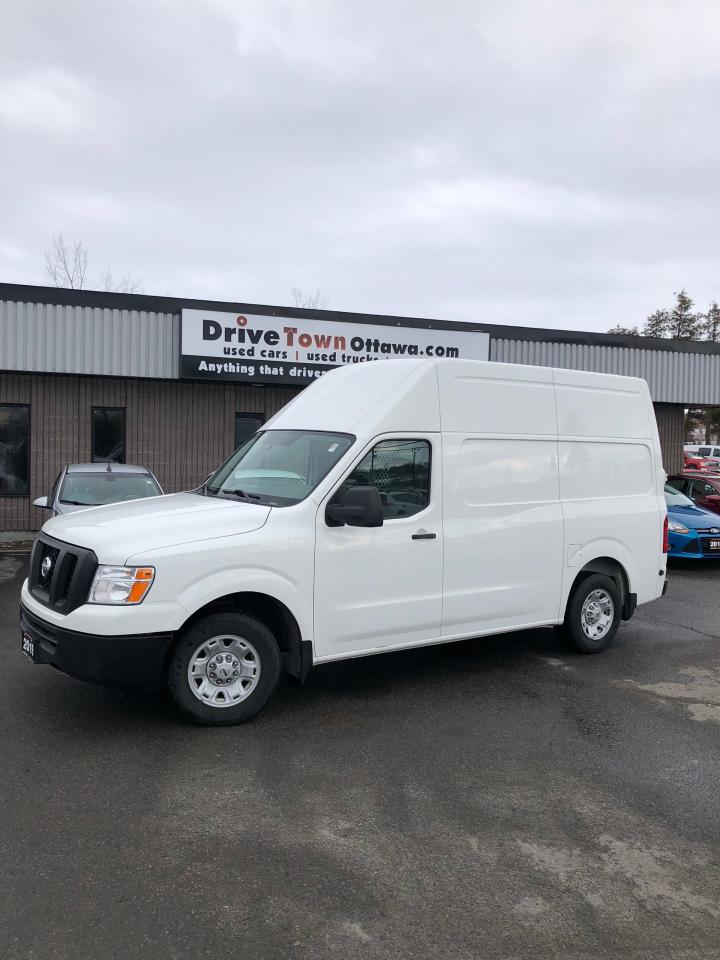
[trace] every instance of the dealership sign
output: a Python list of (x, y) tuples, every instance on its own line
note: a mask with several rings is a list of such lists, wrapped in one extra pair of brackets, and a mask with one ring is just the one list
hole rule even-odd
[(454, 330), (357, 323), (330, 320), (304, 319), (183, 309), (181, 317), (181, 343), (180, 376), (184, 378), (221, 381), (246, 381), (300, 385), (307, 384), (332, 368), (347, 364), (406, 357), (458, 358), (487, 360), (489, 355), (489, 334), (464, 330), (460, 324)]

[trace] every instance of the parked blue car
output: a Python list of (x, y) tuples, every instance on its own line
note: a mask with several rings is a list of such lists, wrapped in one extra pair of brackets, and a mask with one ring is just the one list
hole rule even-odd
[(720, 516), (697, 506), (687, 497), (669, 484), (665, 484), (665, 497), (668, 515), (669, 557), (700, 559), (720, 558)]

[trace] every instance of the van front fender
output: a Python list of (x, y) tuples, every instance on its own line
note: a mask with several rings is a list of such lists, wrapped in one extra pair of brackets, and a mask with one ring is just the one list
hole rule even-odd
[(283, 604), (292, 614), (297, 622), (303, 640), (312, 640), (313, 631), (312, 622), (312, 588), (303, 590), (303, 586), (274, 571), (260, 568), (243, 567), (215, 572), (191, 584), (179, 593), (178, 600), (187, 612), (189, 618), (211, 604), (229, 596), (245, 593), (262, 594)]

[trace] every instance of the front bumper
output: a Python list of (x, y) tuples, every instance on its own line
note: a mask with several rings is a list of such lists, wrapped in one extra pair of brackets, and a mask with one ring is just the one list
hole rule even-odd
[(35, 663), (46, 663), (73, 677), (105, 685), (154, 692), (160, 685), (167, 656), (174, 638), (173, 633), (163, 633), (103, 636), (76, 632), (62, 628), (35, 615), (23, 604), (20, 609), (20, 628), (34, 640)]

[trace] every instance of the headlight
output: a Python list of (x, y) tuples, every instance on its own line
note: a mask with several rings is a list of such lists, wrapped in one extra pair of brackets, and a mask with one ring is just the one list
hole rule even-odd
[(121, 605), (133, 605), (141, 603), (153, 583), (155, 572), (154, 567), (99, 566), (93, 581), (87, 603)]
[(673, 521), (669, 521), (668, 526), (669, 531), (679, 534), (687, 535), (690, 531), (688, 528), (680, 523)]

